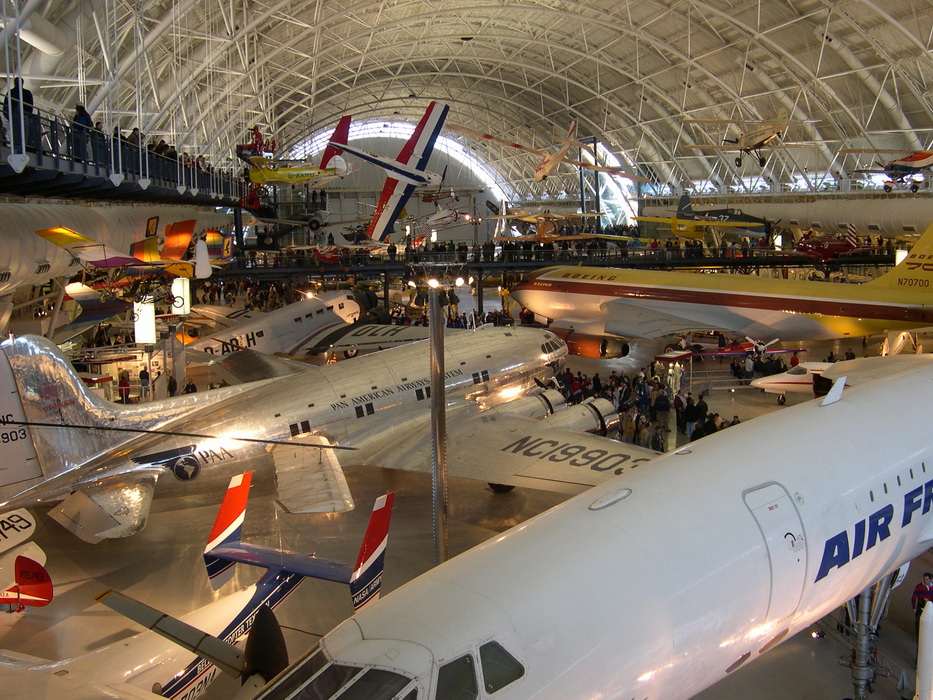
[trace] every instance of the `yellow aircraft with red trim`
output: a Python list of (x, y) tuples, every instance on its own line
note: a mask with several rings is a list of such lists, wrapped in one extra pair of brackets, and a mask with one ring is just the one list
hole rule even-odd
[[(246, 159), (251, 165), (248, 173), (250, 182), (257, 186), (309, 184), (313, 187), (319, 187), (342, 177), (352, 172), (352, 167), (341, 155), (343, 151), (329, 144), (322, 155), (320, 164), (316, 166), (309, 162), (272, 160), (260, 154), (252, 155)], [(345, 142), (348, 137), (351, 115), (345, 115), (340, 120), (331, 138), (332, 141)]]
[(495, 240), (508, 240), (512, 241), (533, 240), (539, 243), (547, 243), (563, 240), (579, 240), (588, 236), (584, 235), (559, 236), (557, 222), (576, 219), (595, 218), (606, 215), (601, 212), (568, 213), (552, 212), (548, 210), (538, 213), (534, 213), (523, 210), (518, 210), (509, 214), (488, 216), (486, 220), (515, 220), (535, 224), (536, 232), (530, 235), (514, 236), (497, 236)]
[(550, 322), (550, 329), (564, 337), (571, 351), (585, 356), (622, 357), (628, 353), (627, 339), (651, 339), (698, 330), (717, 330), (755, 337), (778, 337), (784, 340), (814, 340), (859, 337), (888, 332), (909, 331), (933, 325), (933, 224), (915, 244), (907, 257), (891, 271), (866, 284), (827, 284), (823, 282), (771, 279), (743, 275), (631, 270), (575, 266), (548, 267), (532, 273), (511, 291), (511, 296), (540, 320)]

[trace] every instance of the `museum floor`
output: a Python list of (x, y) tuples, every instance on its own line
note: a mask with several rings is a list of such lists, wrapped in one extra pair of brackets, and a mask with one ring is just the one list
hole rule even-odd
[[(158, 500), (147, 527), (134, 537), (88, 545), (70, 536), (40, 513), (37, 540), (48, 554), (48, 568), (57, 586), (54, 603), (21, 616), (0, 616), (0, 647), (54, 660), (82, 654), (139, 632), (139, 628), (93, 601), (103, 590), (114, 588), (174, 615), (180, 615), (256, 578), (253, 570), (240, 565), (234, 580), (218, 594), (211, 593), (200, 555), (216, 511), (217, 499), (190, 499), (174, 510)], [(270, 478), (256, 477), (244, 531), (246, 540), (337, 559), (354, 560), (373, 498), (391, 489), (396, 495), (383, 587), (385, 594), (433, 566), (430, 477), (371, 468), (348, 469), (347, 477), (358, 507), (351, 513), (336, 515), (285, 515), (273, 508)], [(852, 697), (849, 669), (837, 662), (848, 650), (829, 636), (816, 639), (804, 632), (697, 697), (706, 700), (805, 700)], [(521, 488), (498, 496), (482, 483), (454, 479), (450, 485), (450, 551), (453, 556), (560, 502), (564, 496)], [(348, 592), (338, 584), (307, 580), (278, 610), (293, 656), (352, 613)], [(914, 564), (904, 584), (894, 592), (889, 616), (882, 624), (881, 651), (911, 671), (915, 646), (909, 596), (922, 571), (933, 569), (933, 554)], [(714, 391), (708, 401), (712, 411), (746, 420), (778, 408), (774, 397), (747, 389), (734, 391)], [(596, 364), (571, 357), (570, 368), (608, 373), (614, 366), (628, 372), (645, 358), (636, 358)], [(902, 696), (891, 684), (878, 680), (873, 698), (895, 700)], [(207, 697), (226, 697), (234, 682), (223, 678)], [(800, 395), (788, 397), (788, 406), (808, 398)]]

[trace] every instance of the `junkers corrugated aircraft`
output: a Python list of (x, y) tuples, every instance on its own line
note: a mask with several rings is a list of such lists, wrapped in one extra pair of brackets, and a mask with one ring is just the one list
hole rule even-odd
[[(144, 526), (154, 492), (176, 497), (206, 489), (219, 490), (232, 473), (244, 469), (274, 469), (280, 506), (291, 512), (324, 512), (346, 510), (354, 505), (341, 468), (354, 463), (427, 472), (430, 466), (430, 386), (427, 342), (416, 342), (338, 364), (316, 367), (244, 351), (226, 357), (225, 369), (265, 380), (143, 404), (115, 405), (89, 394), (56, 346), (38, 337), (24, 336), (0, 343), (0, 415), (6, 443), (0, 510), (56, 503), (49, 516), (86, 541), (131, 535)], [(463, 440), (467, 451), (492, 410), (544, 416), (561, 404), (558, 391), (525, 396), (551, 377), (566, 355), (566, 346), (549, 330), (483, 327), (465, 342), (446, 343), (445, 380), (450, 441)], [(450, 474), (515, 486), (532, 477), (547, 483), (571, 482), (571, 489), (580, 478), (571, 464), (564, 474), (521, 474), (518, 465), (505, 463), (479, 465), (463, 462), (464, 473), (454, 458)], [(564, 408), (552, 418), (586, 429), (602, 425), (612, 406), (583, 405)]]
[(861, 285), (768, 279), (741, 275), (629, 270), (572, 266), (549, 267), (535, 272), (514, 288), (511, 296), (542, 319), (550, 320), (550, 328), (567, 340), (572, 352), (590, 356), (620, 357), (628, 353), (627, 339), (647, 339), (699, 330), (721, 330), (757, 338), (777, 336), (783, 340), (811, 340), (856, 337), (896, 331), (906, 331), (933, 325), (933, 225), (929, 227), (900, 264), (875, 280)]

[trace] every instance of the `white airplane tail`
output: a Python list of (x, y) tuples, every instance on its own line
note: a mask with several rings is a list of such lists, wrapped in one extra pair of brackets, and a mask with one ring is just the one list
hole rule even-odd
[[(4, 465), (0, 472), (0, 496), (6, 497), (29, 486), (33, 480), (53, 477), (76, 466), (126, 438), (124, 434), (110, 430), (113, 426), (133, 423), (133, 419), (121, 416), (127, 409), (96, 397), (87, 390), (73, 368), (55, 345), (46, 339), (34, 336), (23, 336), (0, 343), (0, 439), (4, 445)], [(60, 426), (72, 426), (63, 431)]]

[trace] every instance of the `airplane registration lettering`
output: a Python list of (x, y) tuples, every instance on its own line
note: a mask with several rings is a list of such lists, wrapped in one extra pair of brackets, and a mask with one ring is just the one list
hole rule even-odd
[(627, 466), (633, 468), (642, 462), (649, 461), (648, 457), (632, 460), (630, 455), (609, 452), (601, 449), (589, 449), (585, 446), (563, 443), (551, 439), (537, 438), (530, 436), (523, 436), (500, 450), (504, 452), (510, 452), (553, 462), (563, 462), (569, 460), (569, 464), (576, 467), (588, 467), (595, 471), (612, 471), (618, 475), (626, 469), (622, 465), (628, 463)]
[[(929, 287), (930, 284), (929, 280), (923, 279), (906, 278), (897, 276), (897, 286), (920, 287)], [(933, 269), (929, 270), (924, 265), (924, 271), (932, 271)], [(933, 268), (932, 264), (930, 268)]]
[(19, 514), (13, 514), (0, 519), (0, 538), (5, 539), (9, 539), (8, 531), (12, 531), (16, 533), (30, 529), (34, 525)]

